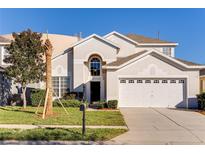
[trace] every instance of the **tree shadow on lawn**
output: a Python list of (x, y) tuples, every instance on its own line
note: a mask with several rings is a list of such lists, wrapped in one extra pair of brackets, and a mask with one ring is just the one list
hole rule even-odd
[(10, 111), (15, 112), (20, 112), (32, 114), (35, 114), (35, 111), (29, 111), (24, 109), (18, 108), (20, 109), (15, 109), (11, 107), (11, 108), (6, 107), (8, 108), (2, 107), (0, 107), (0, 110)]

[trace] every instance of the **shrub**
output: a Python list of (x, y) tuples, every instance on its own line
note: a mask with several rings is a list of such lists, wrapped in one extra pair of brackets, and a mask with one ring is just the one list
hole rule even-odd
[[(64, 107), (81, 107), (79, 106), (83, 103), (81, 101), (74, 99), (70, 100), (60, 99), (60, 100)], [(53, 106), (61, 106), (60, 101), (59, 103), (59, 99), (58, 101), (57, 99), (53, 101)]]
[(205, 92), (202, 93), (198, 95), (197, 94), (198, 108), (204, 110), (205, 110)]
[(14, 94), (9, 98), (8, 102), (9, 100), (10, 105), (14, 106), (17, 105), (22, 105), (22, 99), (20, 95), (21, 94)]
[(107, 104), (108, 106), (108, 108), (115, 109), (117, 109), (118, 101), (116, 100), (109, 100)]
[(106, 103), (100, 102), (95, 102), (97, 103), (89, 104), (90, 109), (91, 108), (98, 109), (103, 109), (104, 108), (104, 104)]
[(44, 104), (45, 90), (39, 89), (34, 89), (36, 90), (32, 90), (31, 93), (31, 100), (32, 106), (38, 106), (38, 105), (40, 102), (41, 100), (41, 106), (45, 105)]
[(77, 94), (73, 92), (74, 93), (66, 93), (63, 97), (63, 99), (68, 100), (75, 100), (76, 98), (76, 96)]

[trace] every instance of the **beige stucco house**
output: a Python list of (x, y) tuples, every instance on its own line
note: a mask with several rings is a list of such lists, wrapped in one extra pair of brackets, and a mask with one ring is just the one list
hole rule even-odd
[[(104, 36), (99, 36), (95, 34), (89, 36), (83, 39), (73, 36), (50, 34), (48, 36), (52, 43), (54, 48), (52, 62), (53, 87), (55, 92), (55, 97), (61, 97), (67, 92), (77, 92), (83, 94), (86, 100), (90, 102), (101, 100), (113, 100), (115, 99), (119, 101), (119, 107), (181, 107), (188, 108), (197, 107), (196, 94), (200, 94), (200, 70), (204, 69), (205, 66), (179, 59), (175, 57), (175, 47), (179, 44), (175, 42), (169, 42), (133, 34), (124, 35), (117, 32), (112, 32)], [(2, 43), (0, 48), (1, 58), (0, 63), (2, 67), (7, 67), (2, 61), (5, 54), (4, 43)], [(44, 88), (44, 83), (30, 85), (31, 87), (40, 88)], [(11, 35), (1, 35), (6, 39), (10, 40), (12, 39)], [(15, 90), (15, 85), (10, 89), (14, 94)], [(43, 34), (43, 39), (45, 39), (47, 35)]]

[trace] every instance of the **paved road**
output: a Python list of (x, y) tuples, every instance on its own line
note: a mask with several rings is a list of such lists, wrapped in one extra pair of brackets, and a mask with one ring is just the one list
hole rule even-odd
[(110, 141), (106, 142), (106, 144), (205, 144), (205, 116), (193, 111), (177, 110), (173, 109), (157, 108), (122, 108), (120, 109), (124, 117), (126, 122), (128, 126), (129, 130), (128, 132), (115, 138)]

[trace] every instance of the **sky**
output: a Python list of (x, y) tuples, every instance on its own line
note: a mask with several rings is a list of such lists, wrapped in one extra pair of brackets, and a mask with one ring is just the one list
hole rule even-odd
[(48, 30), (49, 33), (70, 35), (75, 35), (80, 32), (82, 32), (82, 36), (85, 37), (94, 33), (102, 36), (112, 31), (116, 31), (123, 34), (134, 33), (155, 38), (157, 37), (157, 33), (160, 32), (160, 39), (179, 43), (175, 51), (176, 57), (202, 64), (205, 64), (205, 9), (0, 9), (0, 34), (6, 34), (14, 32), (20, 32), (29, 28), (37, 32), (45, 32)]

